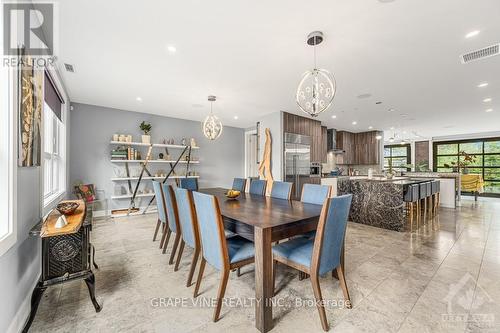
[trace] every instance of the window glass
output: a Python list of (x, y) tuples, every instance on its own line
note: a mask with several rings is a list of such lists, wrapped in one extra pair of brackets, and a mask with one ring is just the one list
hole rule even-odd
[(500, 140), (498, 141), (488, 141), (484, 143), (484, 152), (487, 153), (500, 153)]
[(463, 151), (469, 154), (473, 154), (482, 153), (482, 149), (483, 143), (481, 142), (473, 142), (469, 143), (461, 143), (459, 146), (459, 150), (462, 151)]
[(445, 166), (443, 165), (447, 164), (450, 166), (452, 166), (452, 164), (450, 163), (454, 162), (456, 163), (458, 159), (457, 156), (438, 156), (437, 159), (437, 166), (440, 167)]
[(500, 155), (484, 155), (484, 166), (500, 166)]
[(51, 109), (49, 105), (45, 102), (44, 107), (44, 151), (43, 172), (44, 178), (43, 182), (44, 186), (44, 205), (46, 205), (65, 190), (65, 185), (64, 181), (65, 177), (64, 157), (59, 153), (63, 151), (61, 135), (63, 124)]
[(497, 194), (500, 194), (500, 181), (495, 182), (489, 181), (485, 181), (485, 187), (484, 185), (485, 192)]
[(454, 154), (458, 154), (458, 144), (441, 144), (437, 146), (437, 155), (443, 155), (450, 154), (448, 155)]

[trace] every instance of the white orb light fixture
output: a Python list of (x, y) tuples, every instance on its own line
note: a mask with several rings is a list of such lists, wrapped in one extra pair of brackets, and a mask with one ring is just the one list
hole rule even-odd
[(213, 104), (216, 100), (216, 96), (211, 95), (207, 97), (210, 104), (210, 113), (205, 119), (202, 123), (202, 131), (205, 137), (210, 140), (216, 140), (221, 135), (223, 128), (222, 122), (220, 121), (218, 117), (213, 114)]

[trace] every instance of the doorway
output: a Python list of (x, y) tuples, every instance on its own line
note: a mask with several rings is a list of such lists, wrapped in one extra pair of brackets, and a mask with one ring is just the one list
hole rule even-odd
[(245, 131), (245, 178), (252, 177), (257, 177), (258, 175), (257, 142), (257, 134), (256, 130)]

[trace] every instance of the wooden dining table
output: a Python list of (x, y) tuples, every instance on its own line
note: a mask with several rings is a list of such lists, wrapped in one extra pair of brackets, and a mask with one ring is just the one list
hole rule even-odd
[(255, 251), (255, 327), (262, 332), (269, 332), (273, 327), (272, 305), (273, 291), (273, 283), (272, 272), (273, 268), (272, 249), (273, 242), (305, 233), (316, 229), (322, 206), (313, 204), (303, 203), (299, 201), (279, 199), (246, 193), (242, 193), (237, 199), (232, 200), (224, 196), (227, 190), (222, 188), (199, 189), (199, 192), (216, 196), (218, 200), (226, 229), (254, 242)]

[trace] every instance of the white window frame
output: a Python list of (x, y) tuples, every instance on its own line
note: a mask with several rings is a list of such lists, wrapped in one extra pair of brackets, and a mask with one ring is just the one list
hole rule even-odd
[(0, 186), (0, 223), (8, 223), (7, 233), (0, 235), (0, 256), (7, 252), (17, 241), (17, 176), (17, 162), (16, 149), (17, 140), (16, 129), (18, 109), (17, 102), (17, 81), (18, 77), (17, 72), (13, 68), (3, 67), (0, 70), (1, 75), (0, 82), (0, 108), (8, 112), (0, 112), (0, 143), (2, 146), (1, 153), (7, 156), (7, 160), (0, 160), (1, 165)]
[[(66, 164), (66, 126), (64, 104), (61, 107), (61, 115), (62, 121), (60, 121), (57, 131), (57, 148), (54, 141), (52, 145), (52, 151), (57, 150), (58, 151), (52, 154), (47, 154), (45, 151), (45, 134), (43, 131), (43, 150), (42, 157), (43, 161), (41, 173), (41, 178), (43, 191), (42, 192), (43, 215), (46, 215), (54, 206), (58, 202), (66, 195), (66, 171), (67, 173)], [(57, 190), (46, 195), (45, 194), (45, 159), (50, 156), (53, 159), (59, 159), (58, 165), (59, 167), (57, 178), (58, 186)], [(49, 107), (45, 102), (44, 105), (44, 111), (47, 114), (51, 113), (53, 122), (59, 122), (53, 111)], [(45, 114), (44, 116), (44, 122), (45, 120)]]

